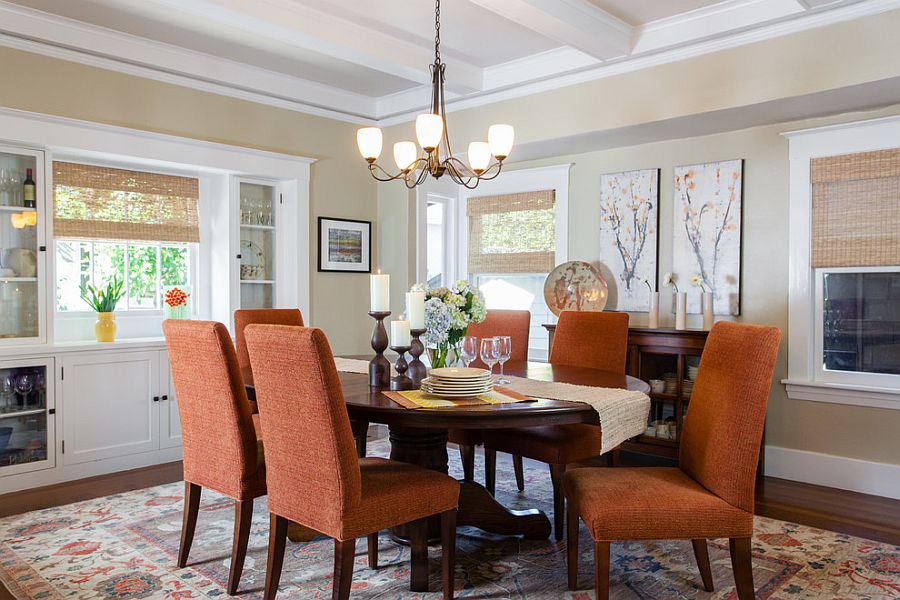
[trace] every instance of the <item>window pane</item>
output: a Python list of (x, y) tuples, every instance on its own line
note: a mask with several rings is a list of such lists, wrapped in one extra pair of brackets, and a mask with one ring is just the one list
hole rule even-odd
[(863, 273), (824, 273), (823, 355), (824, 365), (827, 370), (895, 374), (900, 374), (900, 272), (885, 273), (867, 272)]
[(188, 247), (163, 247), (161, 250), (161, 282), (163, 286), (168, 286), (179, 285), (186, 286), (188, 283)]
[(135, 308), (152, 309), (157, 307), (158, 292), (157, 285), (158, 266), (157, 261), (157, 246), (149, 246), (129, 245), (129, 281), (128, 308)]
[(61, 311), (82, 310), (88, 310), (88, 306), (80, 299), (80, 289), (82, 285), (91, 282), (90, 242), (68, 241), (61, 241), (57, 243), (56, 263), (57, 285), (57, 310)]
[(445, 210), (445, 204), (440, 202), (427, 202), (426, 221), (427, 225), (426, 236), (427, 245), (426, 249), (427, 271), (427, 282), (429, 287), (440, 287), (447, 284), (443, 273), (445, 244), (444, 240)]
[(102, 242), (93, 242), (93, 263), (91, 266), (93, 284), (99, 288), (105, 288), (114, 276), (124, 280), (125, 274), (125, 246), (122, 244)]

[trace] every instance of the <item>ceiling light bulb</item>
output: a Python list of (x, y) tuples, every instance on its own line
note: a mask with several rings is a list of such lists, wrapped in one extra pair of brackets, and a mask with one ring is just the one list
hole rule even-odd
[(419, 114), (416, 120), (416, 133), (420, 146), (428, 152), (430, 152), (439, 146), (443, 133), (443, 120), (441, 116), (437, 114)]
[(36, 211), (27, 211), (22, 213), (22, 216), (26, 226), (36, 226), (37, 220), (37, 216)]
[(489, 127), (488, 140), (491, 150), (492, 155), (501, 160), (508, 157), (514, 142), (514, 129), (511, 125), (503, 124), (496, 124)]
[(415, 143), (410, 141), (402, 141), (394, 144), (394, 158), (398, 168), (403, 172), (407, 172), (412, 168), (412, 164), (416, 161), (417, 155), (417, 149)]
[(470, 142), (468, 149), (468, 158), (470, 166), (476, 173), (480, 173), (487, 169), (491, 156), (491, 148), (489, 144), (485, 142)]
[(361, 128), (357, 132), (357, 141), (359, 152), (367, 161), (372, 162), (380, 156), (383, 144), (383, 138), (380, 128), (374, 127)]

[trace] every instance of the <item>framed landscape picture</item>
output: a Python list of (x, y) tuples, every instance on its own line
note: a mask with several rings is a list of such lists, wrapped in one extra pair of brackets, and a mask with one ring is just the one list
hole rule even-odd
[(740, 315), (742, 232), (742, 159), (676, 167), (674, 171), (673, 200), (674, 209), (673, 254), (673, 272), (678, 275), (681, 290), (687, 292), (687, 313), (701, 313), (699, 290), (693, 289), (689, 282), (694, 275), (699, 275), (704, 291), (712, 292), (714, 313), (721, 315)]
[(646, 278), (652, 288), (656, 290), (658, 246), (659, 169), (645, 169), (601, 175), (600, 200), (600, 261), (611, 271), (614, 281), (610, 283), (610, 288), (614, 285), (615, 309), (619, 311), (645, 312), (649, 310), (650, 298), (650, 289), (642, 280)]
[(323, 217), (318, 217), (319, 228), (318, 237), (318, 272), (350, 272), (367, 273), (371, 272), (371, 222), (354, 220)]

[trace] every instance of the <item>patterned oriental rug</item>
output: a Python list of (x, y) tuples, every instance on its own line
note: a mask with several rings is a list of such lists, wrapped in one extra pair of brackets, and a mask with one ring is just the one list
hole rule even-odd
[[(174, 566), (180, 534), (183, 484), (176, 483), (17, 516), (0, 520), (0, 579), (18, 599), (152, 599), (225, 598), (233, 522), (232, 502), (205, 490), (189, 566), (181, 571)], [(759, 599), (883, 600), (900, 598), (900, 547), (760, 517), (756, 518), (753, 550), (755, 580)], [(493, 536), (471, 528), (459, 529), (456, 575), (456, 597), (470, 599), (556, 599), (588, 600), (593, 598), (592, 546), (582, 526), (580, 581), (585, 591), (566, 592), (565, 544), (548, 541), (535, 542)], [(711, 541), (710, 554), (717, 592), (703, 592), (689, 541), (613, 544), (611, 584), (614, 599), (736, 599), (726, 539)], [(378, 570), (367, 568), (364, 541), (359, 542), (351, 597), (387, 599), (439, 599), (439, 548), (430, 549), (432, 594), (409, 593), (409, 551), (381, 534)], [(288, 544), (279, 599), (320, 599), (331, 598), (333, 543), (323, 537), (304, 544)], [(552, 500), (548, 470), (526, 464), (526, 492), (517, 493), (508, 457), (501, 457), (498, 484), (499, 499), (512, 508), (538, 507), (549, 511)], [(249, 551), (240, 588), (241, 597), (260, 599), (264, 580), (268, 523), (264, 500), (257, 500)], [(371, 455), (387, 455), (387, 441), (370, 444)], [(462, 475), (453, 451), (450, 464), (455, 476)]]

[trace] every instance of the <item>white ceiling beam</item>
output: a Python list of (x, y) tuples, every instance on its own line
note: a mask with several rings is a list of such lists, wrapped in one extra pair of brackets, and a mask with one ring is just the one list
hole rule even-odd
[(503, 17), (553, 40), (576, 49), (600, 60), (605, 60), (625, 56), (631, 53), (633, 29), (630, 25), (585, 0), (470, 0), (474, 3)]
[[(250, 2), (243, 0), (145, 0), (177, 10), (186, 12), (200, 18), (302, 49), (319, 53), (423, 85), (431, 82), (428, 66), (434, 60), (433, 49), (356, 23), (291, 0), (257, 0)], [(483, 87), (483, 72), (481, 68), (458, 60), (453, 60), (453, 77), (448, 80), (447, 87), (461, 93), (480, 91)]]

